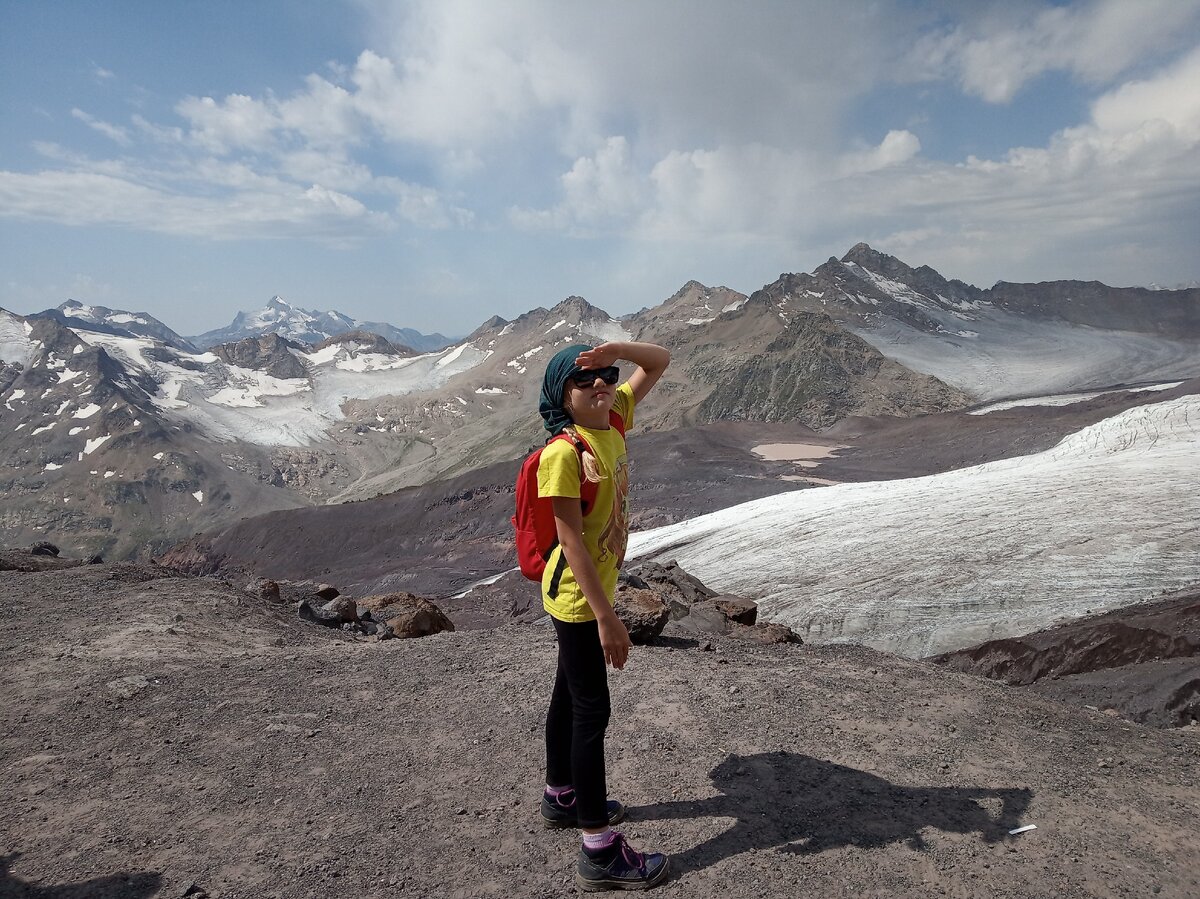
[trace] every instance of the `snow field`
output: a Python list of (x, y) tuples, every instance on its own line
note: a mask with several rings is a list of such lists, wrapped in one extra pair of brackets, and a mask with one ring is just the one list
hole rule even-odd
[(1200, 579), (1200, 499), (1195, 472), (1200, 469), (1200, 397), (1190, 396), (1134, 408), (1071, 435), (1046, 452), (923, 478), (826, 487), (773, 496), (631, 537), (631, 556), (673, 559), (712, 588), (759, 600), (761, 619), (785, 623), (814, 642), (856, 642), (914, 657), (960, 648), (987, 639), (1024, 633), (1085, 612), (1129, 604)]

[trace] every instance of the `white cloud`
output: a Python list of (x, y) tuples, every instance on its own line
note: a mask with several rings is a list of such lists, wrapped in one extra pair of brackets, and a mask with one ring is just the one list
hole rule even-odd
[[(1196, 51), (1154, 76), (1117, 87), (1095, 100), (1090, 121), (1059, 131), (1045, 146), (1016, 148), (994, 160), (971, 157), (958, 164), (920, 158), (920, 140), (908, 131), (890, 131), (877, 146), (833, 156), (759, 144), (730, 144), (707, 149), (671, 151), (651, 164), (636, 165), (625, 138), (612, 138), (594, 154), (577, 160), (562, 178), (562, 199), (549, 209), (514, 211), (513, 220), (519, 227), (566, 227), (580, 234), (604, 222), (608, 232), (651, 241), (744, 241), (764, 244), (852, 243), (865, 238), (886, 247), (949, 263), (948, 272), (1001, 276), (1033, 263), (1054, 277), (1078, 276), (1077, 253), (1088, 253), (1096, 272), (1108, 254), (1123, 261), (1168, 221), (1193, 219), (1200, 197), (1200, 50)], [(1169, 239), (1157, 241), (1155, 249), (1165, 255), (1196, 244), (1195, 221)]]
[(83, 122), (93, 129), (124, 147), (130, 146), (132, 142), (126, 129), (97, 119), (79, 108), (72, 108), (71, 113), (72, 117)]
[(1200, 0), (1097, 0), (1072, 6), (1053, 6), (1031, 16), (1027, 7), (1019, 4), (992, 10), (979, 22), (957, 25), (917, 41), (906, 65), (921, 78), (937, 79), (954, 75), (966, 92), (994, 103), (1008, 102), (1031, 80), (1048, 71), (1063, 70), (1091, 83), (1106, 83), (1135, 65), (1151, 51), (1161, 51), (1175, 45), (1187, 26), (1200, 18)]
[(875, 171), (907, 162), (919, 153), (921, 145), (917, 136), (906, 130), (893, 130), (888, 132), (881, 143), (876, 147), (863, 151), (848, 153), (840, 160), (839, 169), (841, 174), (846, 175)]
[(353, 197), (315, 185), (305, 188), (281, 183), (276, 190), (245, 189), (220, 198), (168, 191), (99, 172), (51, 171), (27, 174), (0, 171), (0, 205), (10, 217), (55, 221), (72, 225), (114, 225), (173, 234), (218, 239), (310, 237), (339, 241), (393, 226), (387, 215), (371, 211)]
[(638, 175), (631, 164), (629, 142), (623, 135), (608, 138), (593, 156), (580, 156), (560, 179), (564, 200), (552, 209), (544, 210), (517, 208), (510, 211), (510, 219), (519, 227), (534, 229), (567, 227), (577, 230), (581, 227), (620, 225), (641, 208), (649, 181), (647, 177)]
[(215, 153), (224, 154), (236, 149), (260, 150), (274, 147), (275, 133), (282, 125), (272, 103), (235, 93), (219, 102), (210, 97), (186, 97), (176, 105), (176, 112), (190, 123), (190, 137), (204, 148)]
[(502, 4), (447, 0), (406, 4), (373, 2), (383, 53), (362, 54), (353, 76), (360, 107), (395, 139), (478, 146), (514, 136), (522, 127), (540, 129), (544, 138), (572, 157), (587, 153), (611, 133), (635, 134), (648, 151), (661, 154), (672, 148), (752, 140), (781, 144), (802, 137), (817, 144), (828, 134), (835, 144), (845, 102), (872, 86), (898, 56), (897, 18), (878, 7), (819, 0), (802, 4), (765, 0), (750, 11), (728, 2), (668, 0), (652, 3), (618, 0), (605, 4), (565, 4), (548, 0), (518, 0)]

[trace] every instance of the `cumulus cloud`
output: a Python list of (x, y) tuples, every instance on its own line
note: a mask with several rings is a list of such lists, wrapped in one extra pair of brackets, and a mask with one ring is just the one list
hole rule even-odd
[(1106, 83), (1144, 59), (1146, 52), (1175, 46), (1188, 25), (1200, 18), (1200, 0), (1098, 0), (1073, 6), (1052, 6), (1033, 15), (1022, 3), (988, 15), (973, 23), (958, 24), (918, 40), (905, 66), (927, 80), (955, 77), (966, 92), (994, 103), (1007, 103), (1031, 80), (1048, 71), (1062, 70), (1091, 83)]
[(260, 150), (271, 148), (275, 142), (275, 134), (282, 125), (272, 103), (245, 95), (233, 94), (218, 102), (210, 97), (186, 97), (176, 105), (176, 112), (190, 123), (190, 138), (209, 151), (223, 154), (237, 149)]
[(765, 0), (750, 10), (717, 0), (663, 0), (651, 4), (622, 0), (600, 5), (565, 4), (548, 0), (519, 0), (503, 4), (444, 0), (410, 4), (372, 3), (384, 56), (405, 62), (392, 67), (370, 58), (370, 80), (355, 74), (360, 93), (372, 96), (371, 107), (383, 111), (401, 103), (408, 117), (397, 125), (428, 142), (498, 140), (522, 125), (549, 129), (568, 155), (579, 156), (613, 133), (635, 133), (653, 151), (752, 140), (766, 143), (819, 142), (828, 134), (835, 140), (844, 103), (872, 85), (897, 57), (896, 28), (905, 15), (879, 7), (820, 0), (805, 3)]

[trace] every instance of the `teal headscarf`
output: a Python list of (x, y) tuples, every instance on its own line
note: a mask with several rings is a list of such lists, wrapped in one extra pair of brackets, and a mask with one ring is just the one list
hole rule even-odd
[(554, 355), (547, 364), (540, 396), (539, 411), (546, 429), (552, 437), (562, 432), (573, 420), (562, 408), (562, 404), (566, 382), (573, 373), (582, 370), (575, 362), (580, 353), (593, 349), (590, 345), (577, 344), (566, 347)]

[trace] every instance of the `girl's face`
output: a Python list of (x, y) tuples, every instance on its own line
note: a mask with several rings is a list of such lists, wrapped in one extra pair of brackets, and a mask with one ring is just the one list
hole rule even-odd
[(588, 418), (594, 418), (600, 415), (606, 417), (615, 400), (616, 384), (609, 384), (598, 374), (588, 385), (582, 386), (573, 379), (566, 381), (563, 408), (577, 421), (581, 413)]

